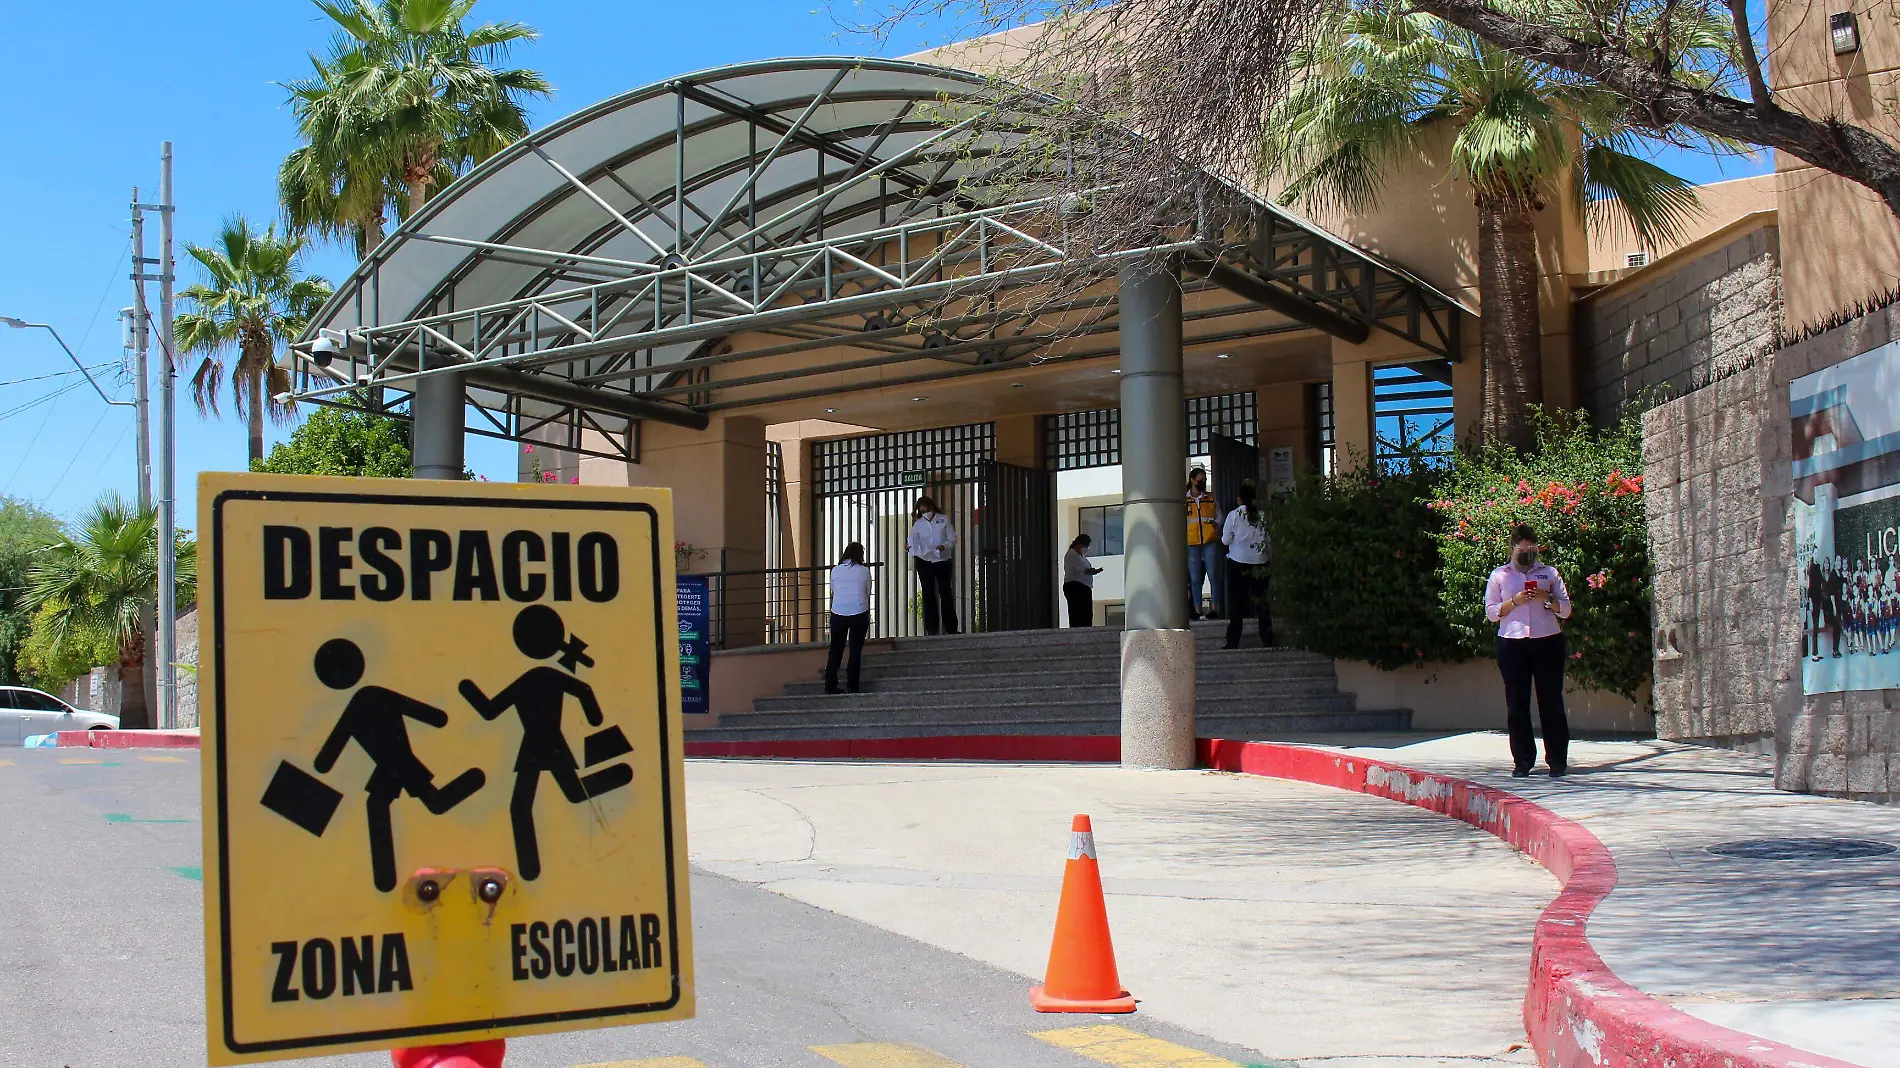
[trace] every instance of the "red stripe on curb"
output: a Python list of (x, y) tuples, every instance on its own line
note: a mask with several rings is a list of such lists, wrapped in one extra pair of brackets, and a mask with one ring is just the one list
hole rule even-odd
[(112, 749), (152, 748), (165, 749), (200, 749), (200, 736), (197, 732), (145, 730), (95, 730), (91, 731), (57, 731), (56, 745), (60, 748), (85, 747)]
[(1564, 888), (1541, 916), (1534, 934), (1530, 982), (1524, 1005), (1525, 1028), (1541, 1064), (1553, 1068), (1854, 1068), (1858, 1066), (1708, 1023), (1647, 996), (1615, 976), (1589, 943), (1585, 924), (1593, 909), (1616, 887), (1617, 871), (1611, 852), (1583, 826), (1523, 798), (1470, 781), (1335, 752), (1280, 744), (1202, 739), (1197, 746), (1201, 764), (1215, 769), (1308, 782), (1379, 796), (1450, 816), (1489, 832), (1534, 859), (1559, 879)]
[(1119, 736), (1075, 736), (999, 735), (864, 739), (807, 739), (774, 741), (686, 742), (685, 755), (695, 757), (772, 757), (788, 759), (854, 758), (908, 760), (952, 759), (956, 760), (1116, 762), (1121, 758)]

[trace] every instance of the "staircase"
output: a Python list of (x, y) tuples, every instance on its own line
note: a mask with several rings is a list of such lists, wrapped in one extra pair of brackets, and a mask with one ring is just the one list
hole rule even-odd
[[(688, 741), (772, 741), (796, 739), (856, 739), (967, 735), (1115, 735), (1120, 733), (1119, 657), (1121, 631), (1108, 627), (899, 639), (891, 650), (865, 652), (862, 694), (825, 695), (821, 678), (792, 684), (781, 695), (758, 699), (752, 713), (726, 716), (719, 727), (688, 730)], [(1339, 692), (1331, 659), (1298, 650), (1260, 648), (1250, 623), (1246, 640), (1256, 644), (1233, 650), (1222, 650), (1224, 622), (1196, 623), (1196, 735), (1203, 737), (1262, 739), (1321, 732), (1402, 731), (1409, 727), (1410, 711), (1359, 711), (1353, 695)]]

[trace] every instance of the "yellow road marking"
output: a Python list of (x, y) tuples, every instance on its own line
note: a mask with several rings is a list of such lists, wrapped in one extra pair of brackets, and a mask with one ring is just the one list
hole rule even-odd
[(808, 1047), (815, 1053), (847, 1068), (964, 1068), (960, 1064), (932, 1051), (912, 1045), (897, 1043), (853, 1043), (847, 1044)]
[(137, 758), (143, 762), (166, 763), (179, 763), (184, 762), (182, 758), (173, 756), (153, 755), (142, 755)]
[(1235, 1062), (1115, 1025), (1101, 1025), (1034, 1033), (1033, 1037), (1114, 1068), (1241, 1068)]
[(573, 1066), (575, 1068), (707, 1068), (702, 1062), (690, 1057), (675, 1056), (662, 1058), (599, 1063)]
[(15, 766), (15, 761), (11, 760), (0, 760), (0, 766)]
[(57, 762), (63, 765), (95, 765), (100, 764), (104, 761), (94, 758), (60, 758)]

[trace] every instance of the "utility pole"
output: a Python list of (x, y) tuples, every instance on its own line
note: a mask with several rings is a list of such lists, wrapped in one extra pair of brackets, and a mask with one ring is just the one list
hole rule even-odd
[(161, 729), (176, 727), (176, 700), (175, 629), (176, 617), (175, 410), (174, 406), (175, 364), (173, 291), (175, 278), (173, 254), (175, 210), (172, 181), (172, 144), (165, 141), (162, 146), (158, 211), (160, 215), (159, 328), (161, 365), (159, 374), (158, 539), (159, 575), (157, 637), (157, 707), (153, 725)]
[(153, 507), (149, 381), (149, 311), (146, 305), (143, 276), (146, 263), (144, 254), (143, 211), (136, 185), (131, 195), (134, 303), (121, 314), (128, 319), (127, 345), (134, 370), (139, 508), (143, 511)]

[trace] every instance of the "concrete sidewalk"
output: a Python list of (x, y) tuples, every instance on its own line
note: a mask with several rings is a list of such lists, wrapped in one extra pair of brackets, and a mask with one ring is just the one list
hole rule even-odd
[(1046, 963), (1072, 813), (1093, 816), (1122, 978), (1148, 1016), (1277, 1059), (1351, 1068), (1531, 1063), (1520, 1016), (1535, 918), (1556, 892), (1555, 880), (1501, 842), (1462, 823), (1392, 802), (1309, 784), (1206, 772), (1142, 773), (1111, 766), (772, 762), (754, 760), (689, 762), (690, 849), (694, 864), (1018, 973), (1026, 991)]
[(1507, 745), (1502, 734), (1469, 734), (1412, 744), (1334, 747), (1422, 770), (1463, 777), (1518, 794), (1582, 824), (1612, 850), (1618, 869), (1618, 887), (1588, 920), (1587, 937), (1609, 967), (1625, 982), (1702, 1020), (1873, 1068), (1900, 1067), (1900, 853), (1845, 859), (1755, 859), (1710, 853), (1709, 846), (1767, 839), (1847, 839), (1900, 847), (1900, 809), (1775, 791), (1770, 759), (1662, 742), (1575, 742), (1569, 779), (1511, 779)]

